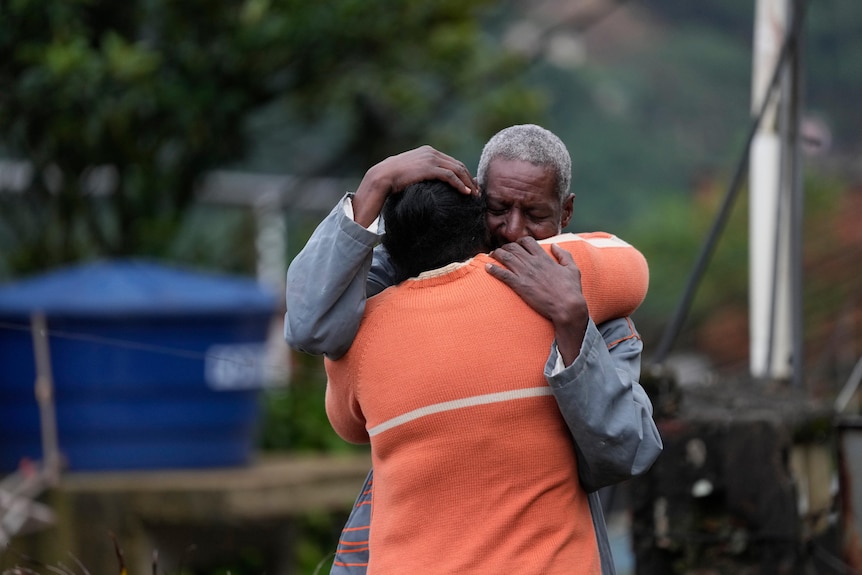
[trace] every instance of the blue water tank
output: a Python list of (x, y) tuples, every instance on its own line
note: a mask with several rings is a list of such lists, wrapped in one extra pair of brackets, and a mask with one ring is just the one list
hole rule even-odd
[(61, 269), (0, 287), (0, 470), (14, 470), (22, 460), (42, 458), (39, 410), (34, 391), (36, 371), (30, 321), (34, 313), (43, 313), (47, 323), (59, 447), (69, 470), (169, 469), (233, 466), (247, 464), (254, 454), (259, 417), (260, 391), (266, 376), (265, 346), (270, 324), (276, 309), (275, 297), (249, 278), (195, 272), (141, 260), (114, 260)]

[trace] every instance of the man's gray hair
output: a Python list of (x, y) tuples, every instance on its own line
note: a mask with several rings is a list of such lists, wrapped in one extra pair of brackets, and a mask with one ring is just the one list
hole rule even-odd
[(491, 161), (498, 158), (508, 160), (519, 160), (550, 168), (555, 174), (557, 192), (561, 201), (567, 197), (571, 182), (571, 159), (565, 144), (553, 132), (534, 124), (513, 125), (500, 131), (489, 140), (484, 147), (478, 164), (477, 179), (480, 187), (484, 187)]

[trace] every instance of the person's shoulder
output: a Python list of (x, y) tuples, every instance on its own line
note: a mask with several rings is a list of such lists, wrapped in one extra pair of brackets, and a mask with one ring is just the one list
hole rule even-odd
[(562, 245), (583, 242), (597, 248), (633, 248), (632, 245), (615, 235), (607, 232), (599, 231), (591, 232), (567, 233), (560, 234), (538, 241), (542, 245), (558, 244)]
[(400, 283), (386, 287), (372, 296), (368, 297), (366, 301), (366, 306), (364, 311), (364, 315), (368, 315), (370, 313), (379, 313), (379, 308), (385, 308), (394, 297), (396, 301), (401, 296), (397, 295), (404, 290)]

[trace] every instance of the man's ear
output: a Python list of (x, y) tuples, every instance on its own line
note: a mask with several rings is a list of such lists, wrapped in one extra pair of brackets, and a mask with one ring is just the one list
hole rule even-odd
[(561, 230), (565, 228), (571, 220), (573, 213), (573, 203), (575, 198), (575, 194), (571, 193), (563, 200), (562, 205), (562, 209), (560, 227)]

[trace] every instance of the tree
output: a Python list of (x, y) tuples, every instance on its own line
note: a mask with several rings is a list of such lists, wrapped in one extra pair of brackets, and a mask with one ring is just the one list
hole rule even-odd
[[(399, 2), (380, 0), (301, 1), (297, 0), (126, 0), (7, 0), (0, 5), (0, 138), (8, 154), (32, 165), (32, 179), (22, 194), (0, 200), (9, 273), (20, 273), (92, 256), (147, 255), (162, 256), (194, 197), (197, 182), (205, 171), (239, 162), (249, 150), (248, 118), (263, 109), (278, 110), (278, 116), (291, 118), (292, 129), (301, 139), (338, 116), (338, 138), (330, 151), (310, 163), (285, 161), (285, 169), (305, 175), (364, 169), (389, 154), (426, 142), (430, 136), (486, 134), (508, 123), (525, 120), (539, 108), (539, 99), (514, 81), (519, 64), (482, 36), (478, 18), (489, 0)], [(483, 124), (452, 124), (465, 118), (457, 113), (465, 100), (483, 109)]]

